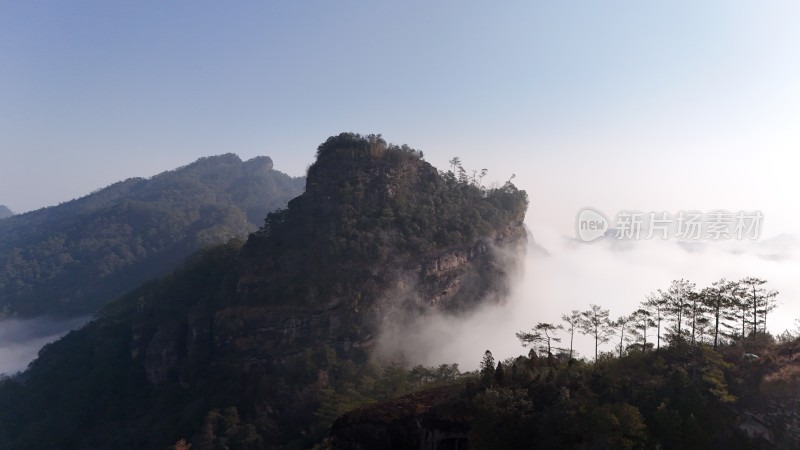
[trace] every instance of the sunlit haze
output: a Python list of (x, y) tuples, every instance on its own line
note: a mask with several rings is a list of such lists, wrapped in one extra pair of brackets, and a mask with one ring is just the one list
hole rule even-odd
[[(484, 349), (471, 346), (495, 346), (503, 358), (522, 352), (513, 333), (540, 321), (558, 321), (560, 314), (598, 302), (612, 309), (612, 316), (630, 312), (648, 292), (668, 287), (671, 279), (688, 278), (702, 287), (722, 277), (763, 276), (782, 294), (773, 332), (789, 328), (800, 313), (796, 298), (797, 249), (792, 238), (800, 219), (793, 197), (800, 189), (796, 172), (800, 159), (800, 5), (796, 2), (705, 1), (701, 2), (361, 2), (7, 2), (0, 5), (0, 201), (18, 214), (64, 202), (128, 177), (154, 175), (205, 156), (233, 152), (245, 159), (260, 155), (271, 156), (277, 170), (303, 176), (319, 143), (338, 132), (381, 133), (388, 141), (422, 150), (426, 160), (443, 170), (456, 155), (468, 171), (488, 169), (486, 180), (501, 184), (510, 178), (530, 196), (527, 224), (532, 236), (551, 256), (532, 255), (510, 305), (513, 321), (488, 312), (480, 320), (486, 333), (452, 331), (453, 347), (434, 348), (435, 358), (477, 362)], [(692, 254), (674, 242), (642, 242), (621, 252), (606, 244), (574, 244), (576, 212), (587, 205), (613, 216), (617, 211), (758, 210), (765, 214), (760, 242), (715, 242)]]

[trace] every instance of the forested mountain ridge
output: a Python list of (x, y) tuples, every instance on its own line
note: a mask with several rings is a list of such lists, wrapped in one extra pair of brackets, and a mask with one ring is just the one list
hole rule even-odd
[[(448, 384), (349, 412), (338, 419), (332, 427), (330, 447), (342, 450), (369, 448), (586, 449), (796, 449), (800, 447), (800, 326), (774, 337), (765, 326), (777, 305), (778, 291), (766, 288), (767, 280), (747, 276), (738, 281), (720, 280), (702, 289), (686, 279), (674, 280), (668, 289), (650, 293), (631, 313), (611, 319), (609, 310), (592, 303), (584, 312), (576, 309), (560, 316), (563, 325), (538, 321), (530, 330), (516, 333), (523, 346), (531, 346), (530, 354), (496, 362), (490, 350), (485, 351), (480, 373), (465, 374)], [(595, 343), (592, 361), (577, 357), (572, 344), (575, 333), (591, 337)], [(417, 379), (428, 379), (436, 373), (424, 367), (416, 367), (409, 373)], [(597, 346), (613, 342), (613, 352), (600, 352)]]
[(275, 170), (269, 157), (257, 157), (245, 162), (232, 153), (219, 156), (201, 158), (192, 164), (148, 178), (133, 178), (113, 184), (81, 198), (43, 209), (10, 217), (0, 223), (0, 311), (3, 316), (32, 316), (46, 313), (58, 316), (83, 315), (96, 311), (99, 307), (149, 279), (167, 273), (192, 253), (205, 246), (222, 243), (232, 238), (243, 238), (262, 224), (266, 213), (283, 206), (303, 191), (304, 179), (291, 177)]
[[(399, 366), (378, 367), (369, 362), (382, 328), (389, 322), (397, 324), (434, 310), (457, 313), (487, 301), (501, 301), (508, 288), (508, 276), (527, 241), (523, 222), (528, 196), (509, 183), (495, 189), (484, 189), (476, 177), (435, 170), (416, 149), (388, 144), (380, 137), (346, 133), (330, 138), (317, 149), (317, 161), (309, 168), (306, 192), (288, 203), (288, 208), (269, 214), (264, 226), (244, 243), (236, 241), (198, 253), (173, 274), (145, 285), (105, 307), (96, 321), (45, 348), (20, 380), (7, 380), (0, 385), (0, 448), (164, 448), (185, 437), (196, 449), (308, 448), (324, 440), (335, 417), (357, 406), (393, 397), (406, 390), (405, 371)], [(453, 380), (458, 368), (444, 365), (436, 373), (437, 380)]]
[(480, 373), (463, 376), (459, 382), (353, 410), (339, 418), (333, 425), (329, 448), (340, 450), (375, 448), (573, 449), (704, 449), (756, 450), (800, 448), (800, 361), (795, 357), (800, 351), (800, 338), (776, 342), (763, 338), (749, 348), (761, 356), (747, 353), (743, 356), (739, 345), (722, 345), (715, 350), (706, 344), (692, 350), (689, 342), (673, 340), (671, 346), (645, 351), (635, 348), (618, 357), (609, 352), (593, 362), (539, 354), (535, 351), (494, 364), (488, 351)]
[(7, 206), (0, 204), (0, 219), (3, 219), (14, 215), (13, 211), (10, 210)]

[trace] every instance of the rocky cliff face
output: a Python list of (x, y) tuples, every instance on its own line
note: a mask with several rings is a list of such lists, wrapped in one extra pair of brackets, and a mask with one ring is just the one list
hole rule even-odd
[[(311, 346), (325, 345), (342, 354), (361, 355), (371, 352), (381, 327), (390, 321), (396, 324), (436, 310), (455, 314), (470, 309), (483, 302), (502, 302), (508, 292), (509, 272), (513, 270), (526, 246), (526, 232), (523, 225), (524, 209), (495, 223), (484, 221), (485, 234), (469, 239), (450, 239), (441, 232), (411, 249), (408, 241), (419, 236), (414, 210), (421, 201), (432, 205), (427, 226), (436, 227), (437, 214), (453, 215), (446, 219), (455, 221), (466, 205), (453, 210), (440, 191), (448, 189), (441, 175), (410, 149), (390, 149), (383, 141), (346, 141), (321, 150), (316, 163), (309, 169), (306, 192), (290, 202), (288, 210), (271, 216), (274, 223), (251, 237), (242, 254), (235, 287), (226, 305), (216, 310), (199, 313), (186, 322), (187, 347), (179, 353), (191, 360), (193, 343), (211, 343), (213, 355), (226, 355), (219, 361), (237, 361), (238, 372), (267, 374)], [(155, 328), (149, 340), (138, 340), (136, 354), (144, 356), (149, 380), (157, 385), (172, 380), (163, 374), (178, 371), (173, 340), (174, 324), (162, 324)], [(457, 188), (474, 192), (476, 203), (489, 201), (477, 187), (454, 183)]]
[(473, 414), (468, 405), (461, 397), (462, 393), (460, 388), (446, 387), (413, 394), (377, 405), (369, 406), (347, 413), (335, 422), (331, 431), (331, 447), (338, 450), (398, 449), (441, 450), (467, 450), (469, 442), (468, 438)]
[(741, 414), (737, 426), (756, 442), (760, 443), (762, 448), (795, 449), (800, 448), (800, 399), (796, 394), (787, 398), (779, 399), (774, 398), (763, 401), (760, 405), (746, 409)]
[[(371, 377), (367, 363), (381, 328), (389, 321), (409, 321), (433, 311), (456, 314), (484, 302), (501, 302), (508, 289), (508, 276), (527, 245), (523, 223), (528, 196), (510, 184), (488, 190), (450, 174), (441, 173), (424, 161), (420, 152), (388, 144), (379, 137), (345, 134), (331, 138), (318, 148), (317, 161), (309, 168), (305, 193), (290, 201), (287, 208), (268, 215), (264, 226), (244, 243), (234, 241), (197, 254), (169, 277), (145, 285), (103, 309), (97, 321), (48, 348), (31, 369), (27, 388), (13, 393), (28, 400), (5, 402), (0, 388), (0, 407), (20, 426), (0, 428), (0, 440), (21, 443), (15, 448), (45, 448), (36, 430), (53, 425), (54, 418), (31, 415), (43, 397), (38, 390), (80, 393), (81, 403), (92, 404), (90, 415), (68, 401), (47, 405), (76, 424), (52, 434), (52, 447), (67, 441), (76, 442), (75, 448), (158, 448), (174, 443), (180, 436), (192, 438), (193, 448), (212, 449), (224, 444), (234, 448), (309, 447), (323, 438), (339, 409), (366, 401), (352, 380)], [(270, 170), (268, 159), (247, 162), (247, 170)], [(126, 432), (102, 435), (115, 426), (124, 420)], [(30, 403), (23, 412), (7, 405)]]
[(750, 393), (740, 412), (738, 426), (752, 438), (761, 443), (764, 448), (773, 448), (790, 449), (800, 448), (800, 340), (782, 345), (777, 351), (762, 355), (760, 359), (750, 363), (754, 372), (760, 373), (760, 382), (757, 392)]
[[(343, 353), (368, 352), (374, 347), (380, 329), (388, 321), (413, 321), (415, 317), (434, 311), (447, 311), (453, 313), (468, 310), (484, 301), (502, 302), (508, 290), (508, 264), (494, 247), (498, 245), (513, 249), (524, 248), (525, 235), (522, 229), (509, 242), (488, 241), (463, 249), (446, 251), (439, 255), (420, 259), (412, 269), (401, 269), (390, 267), (376, 268), (372, 277), (373, 286), (365, 286), (360, 296), (355, 297), (343, 293), (320, 298), (316, 305), (238, 306), (219, 311), (213, 316), (214, 344), (216, 354), (240, 355), (249, 361), (243, 370), (268, 372), (273, 364), (293, 355), (308, 345), (322, 343)], [(190, 330), (191, 334), (198, 334), (198, 330)]]

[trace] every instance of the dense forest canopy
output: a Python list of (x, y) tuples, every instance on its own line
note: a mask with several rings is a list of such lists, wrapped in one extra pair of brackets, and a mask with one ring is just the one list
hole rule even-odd
[[(505, 272), (490, 248), (504, 243), (525, 246), (523, 222), (528, 196), (510, 183), (491, 190), (456, 172), (435, 170), (418, 151), (386, 143), (380, 136), (346, 133), (329, 139), (318, 148), (318, 160), (309, 168), (306, 191), (280, 210), (268, 215), (263, 227), (243, 242), (235, 240), (197, 253), (174, 273), (146, 284), (104, 307), (95, 321), (43, 349), (40, 356), (20, 378), (0, 384), (0, 448), (163, 448), (182, 439), (199, 449), (309, 448), (323, 441), (337, 416), (359, 405), (385, 400), (426, 385), (453, 382), (461, 372), (453, 365), (419, 369), (411, 375), (401, 364), (378, 365), (370, 362), (370, 350), (382, 316), (394, 308), (435, 309), (446, 288), (449, 303), (459, 308), (504, 284)], [(431, 294), (417, 294), (412, 303), (388, 294), (395, 287), (406, 283)], [(458, 264), (428, 270), (437, 260), (459, 254)]]
[[(714, 448), (747, 449), (800, 448), (800, 426), (796, 413), (800, 400), (800, 365), (795, 358), (800, 351), (800, 328), (773, 336), (766, 328), (767, 319), (775, 307), (776, 292), (766, 288), (766, 281), (751, 276), (737, 281), (720, 280), (701, 290), (687, 280), (675, 280), (668, 288), (649, 295), (633, 313), (612, 319), (609, 310), (593, 303), (585, 310), (574, 310), (562, 315), (562, 324), (539, 322), (530, 330), (516, 333), (524, 346), (531, 346), (529, 354), (497, 362), (489, 349), (484, 351), (478, 372), (456, 373), (452, 381), (443, 383), (433, 376), (437, 370), (420, 366), (406, 372), (406, 381), (421, 391), (400, 398), (361, 407), (343, 415), (334, 423), (328, 445), (335, 449), (378, 448), (422, 448), (433, 447), (491, 449), (503, 448), (526, 449), (703, 449)], [(606, 350), (579, 358), (572, 347), (575, 332), (587, 335)]]
[[(476, 358), (483, 357), (478, 372), (463, 372), (454, 364), (408, 367), (401, 362), (379, 363), (370, 358), (371, 338), (377, 331), (374, 319), (389, 308), (405, 307), (411, 298), (386, 295), (400, 283), (438, 288), (455, 289), (468, 273), (482, 281), (469, 287), (497, 288), (499, 262), (480, 249), (518, 233), (527, 207), (527, 195), (510, 182), (492, 189), (482, 186), (483, 172), (467, 172), (456, 157), (447, 171), (437, 171), (413, 148), (388, 144), (379, 136), (347, 133), (327, 139), (318, 149), (305, 192), (271, 214), (246, 241), (235, 240), (197, 252), (173, 273), (145, 284), (104, 307), (96, 320), (45, 348), (24, 375), (0, 382), (0, 448), (21, 449), (138, 448), (215, 449), (418, 447), (424, 435), (447, 448), (701, 449), (796, 448), (800, 443), (795, 412), (800, 377), (798, 332), (772, 336), (767, 327), (776, 307), (778, 294), (762, 279), (721, 280), (701, 288), (683, 278), (651, 294), (620, 317), (598, 304), (564, 313), (559, 324), (532, 319), (531, 329), (516, 333), (529, 354), (496, 362), (490, 350), (475, 348)], [(594, 341), (594, 352), (583, 357), (573, 349), (575, 333)], [(444, 255), (462, 255), (462, 267), (434, 264)]]
[[(383, 288), (375, 275), (375, 268), (387, 264), (403, 267), (422, 258), (452, 249), (471, 248), (483, 240), (497, 236), (510, 226), (521, 226), (528, 206), (527, 194), (509, 182), (497, 188), (485, 188), (476, 181), (449, 171), (439, 171), (424, 160), (423, 153), (408, 147), (389, 144), (379, 135), (362, 136), (354, 133), (345, 133), (332, 137), (318, 147), (316, 162), (308, 168), (306, 193), (289, 202), (288, 208), (268, 214), (263, 227), (248, 238), (244, 254), (249, 259), (243, 275), (245, 284), (251, 272), (258, 298), (271, 297), (278, 301), (300, 301), (315, 297), (310, 291), (329, 292), (333, 286), (342, 295), (364, 296), (371, 285), (376, 289)], [(258, 283), (263, 275), (277, 270), (294, 273), (297, 277), (283, 283)]]
[(202, 158), (191, 164), (147, 179), (135, 178), (119, 182), (84, 197), (55, 206), (11, 217), (0, 223), (0, 316), (31, 316), (46, 313), (58, 316), (83, 315), (96, 311), (100, 306), (151, 278), (162, 275), (176, 266), (191, 253), (205, 246), (222, 243), (232, 238), (243, 238), (258, 227), (266, 213), (283, 206), (304, 189), (304, 178), (293, 178), (272, 169), (272, 161), (264, 156), (244, 162), (232, 153), (221, 156)]
[[(469, 444), (477, 448), (683, 448), (690, 449), (723, 448), (740, 449), (769, 448), (798, 448), (800, 435), (790, 414), (797, 404), (797, 390), (800, 386), (800, 367), (793, 358), (800, 349), (800, 328), (774, 336), (766, 328), (767, 319), (776, 306), (777, 291), (768, 290), (763, 279), (747, 277), (737, 281), (720, 280), (701, 290), (688, 280), (675, 280), (668, 288), (649, 295), (632, 313), (611, 320), (610, 311), (594, 304), (584, 311), (575, 310), (562, 316), (563, 324), (539, 322), (529, 331), (516, 333), (523, 344), (533, 346), (529, 354), (497, 364), (484, 362), (479, 381), (469, 390), (475, 415)], [(613, 351), (594, 353), (591, 360), (574, 358), (572, 347), (550, 346), (562, 340), (570, 342), (575, 331), (590, 336), (596, 344), (611, 343)]]
[[(416, 288), (445, 281), (450, 290), (462, 280), (453, 275), (469, 266), (479, 280), (498, 276), (498, 261), (479, 251), (485, 242), (502, 242), (522, 225), (528, 196), (509, 182), (497, 188), (485, 188), (477, 171), (470, 175), (454, 157), (449, 171), (436, 171), (416, 149), (388, 144), (379, 136), (345, 133), (323, 142), (309, 171), (307, 191), (267, 217), (263, 226), (245, 241), (236, 240), (198, 252), (172, 274), (148, 283), (104, 307), (96, 320), (45, 348), (26, 374), (0, 382), (0, 448), (191, 448), (200, 450), (279, 448), (383, 448), (438, 435), (446, 448), (572, 448), (576, 449), (717, 448), (796, 448), (800, 442), (790, 411), (796, 410), (800, 368), (793, 359), (799, 348), (797, 332), (774, 336), (766, 329), (778, 296), (762, 279), (721, 280), (703, 289), (684, 279), (649, 295), (629, 313), (616, 318), (600, 304), (564, 313), (561, 324), (532, 320), (531, 329), (516, 334), (524, 345), (532, 347), (528, 355), (497, 362), (489, 350), (476, 348), (476, 358), (483, 356), (479, 371), (463, 373), (455, 364), (408, 367), (400, 362), (378, 364), (370, 358), (370, 337), (377, 331), (371, 319), (387, 308), (387, 291), (410, 280), (396, 274), (418, 273)], [(426, 270), (432, 260), (451, 254), (472, 255), (461, 269)], [(583, 358), (572, 348), (576, 332), (594, 339), (595, 351)]]

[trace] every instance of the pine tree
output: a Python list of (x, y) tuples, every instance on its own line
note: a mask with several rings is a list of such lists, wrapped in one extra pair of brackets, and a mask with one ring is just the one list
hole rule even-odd
[(757, 339), (758, 326), (760, 322), (759, 317), (759, 313), (763, 313), (766, 303), (765, 299), (767, 295), (766, 290), (762, 287), (766, 282), (766, 280), (754, 277), (746, 277), (739, 282), (744, 287), (748, 301), (751, 316), (751, 320), (750, 324), (752, 332), (753, 341)]
[(661, 333), (661, 324), (664, 319), (667, 306), (667, 301), (665, 296), (659, 290), (659, 293), (652, 293), (647, 296), (645, 301), (642, 306), (644, 310), (648, 312), (650, 316), (655, 317), (655, 325), (657, 329), (657, 341), (656, 350), (660, 349)]
[(556, 326), (550, 323), (545, 323), (541, 322), (536, 325), (535, 329), (540, 332), (544, 334), (546, 345), (546, 351), (548, 357), (552, 357), (551, 342), (560, 342), (561, 338), (554, 337), (557, 330), (564, 328), (560, 325)]
[(487, 349), (484, 354), (484, 356), (480, 364), (480, 369), (481, 379), (484, 386), (489, 386), (493, 384), (495, 373), (495, 361), (492, 354), (490, 350)]
[[(618, 349), (618, 354), (621, 359), (624, 349), (624, 344), (626, 341), (626, 331), (630, 331), (629, 330), (632, 320), (632, 316), (627, 316), (623, 315), (616, 320), (610, 323), (610, 328), (615, 331), (620, 338)], [(631, 337), (628, 335), (628, 339)]]
[(719, 337), (721, 330), (724, 330), (727, 325), (727, 321), (731, 320), (735, 315), (738, 304), (736, 300), (736, 290), (738, 286), (736, 282), (729, 282), (723, 278), (718, 281), (714, 282), (711, 287), (704, 288), (700, 294), (704, 305), (711, 314), (711, 325), (713, 329), (713, 348), (716, 350), (719, 344)]
[(767, 315), (777, 307), (777, 302), (776, 298), (779, 293), (778, 291), (773, 290), (766, 292), (764, 298), (762, 312), (763, 310), (763, 320), (762, 320), (764, 335), (768, 334), (767, 333)]
[(531, 346), (531, 351), (536, 351), (539, 349), (538, 345), (545, 342), (545, 336), (534, 328), (530, 332), (526, 332), (522, 331), (516, 333), (516, 337), (520, 340), (522, 346), (524, 347)]
[(659, 292), (664, 299), (666, 304), (665, 310), (673, 322), (673, 333), (679, 339), (683, 339), (683, 323), (686, 318), (687, 313), (691, 314), (692, 306), (690, 295), (695, 290), (695, 284), (683, 279), (673, 281), (670, 287), (666, 292), (659, 290)]
[(702, 302), (702, 298), (701, 294), (693, 290), (689, 292), (688, 297), (690, 309), (686, 312), (690, 314), (691, 322), (691, 345), (693, 348), (696, 344), (696, 340), (698, 321), (703, 319), (706, 311)]
[(649, 329), (656, 326), (656, 322), (652, 320), (650, 311), (643, 304), (643, 307), (636, 310), (631, 316), (631, 320), (633, 324), (633, 328), (631, 331), (636, 335), (642, 337), (642, 351), (646, 351), (648, 342), (647, 341), (648, 333)]
[(565, 314), (561, 316), (562, 320), (567, 323), (566, 330), (570, 334), (570, 339), (569, 358), (572, 359), (573, 355), (573, 350), (574, 332), (578, 329), (580, 325), (581, 313), (579, 310), (572, 310), (569, 315)]
[(502, 362), (498, 362), (497, 367), (496, 366), (494, 377), (496, 384), (501, 386), (504, 384), (505, 380), (505, 370), (503, 365)]
[(610, 340), (611, 334), (609, 319), (609, 310), (603, 310), (599, 305), (591, 304), (590, 309), (581, 313), (581, 319), (580, 330), (582, 334), (592, 336), (595, 341), (595, 361), (597, 361), (598, 355), (598, 348), (601, 343), (605, 343)]

